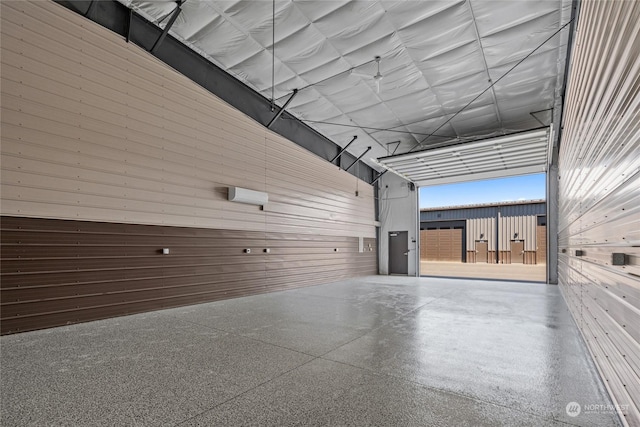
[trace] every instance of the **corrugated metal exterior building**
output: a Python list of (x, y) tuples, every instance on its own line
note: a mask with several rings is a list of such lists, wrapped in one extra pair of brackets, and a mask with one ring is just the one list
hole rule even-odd
[(544, 200), (512, 202), (424, 209), (420, 213), (421, 245), (421, 259), (436, 261), (449, 261), (472, 262), (541, 264), (546, 262), (546, 204)]

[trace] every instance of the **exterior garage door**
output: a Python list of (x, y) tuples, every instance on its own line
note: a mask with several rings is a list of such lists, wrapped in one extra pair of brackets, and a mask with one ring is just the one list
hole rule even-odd
[(439, 261), (462, 262), (462, 254), (463, 228), (442, 228), (440, 229), (429, 229), (421, 231), (421, 236), (423, 239), (421, 243), (423, 249), (422, 253), (426, 255), (426, 261)]

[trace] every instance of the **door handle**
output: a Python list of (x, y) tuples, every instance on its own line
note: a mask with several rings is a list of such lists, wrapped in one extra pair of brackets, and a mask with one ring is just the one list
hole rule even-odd
[(406, 252), (405, 251), (404, 256), (408, 256), (408, 252)]

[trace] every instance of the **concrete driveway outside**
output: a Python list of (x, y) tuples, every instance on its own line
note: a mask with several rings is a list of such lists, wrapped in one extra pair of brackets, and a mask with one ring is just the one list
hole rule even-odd
[(533, 265), (517, 264), (493, 264), (446, 262), (421, 261), (421, 265), (420, 276), (480, 278), (542, 282), (546, 282), (546, 264)]

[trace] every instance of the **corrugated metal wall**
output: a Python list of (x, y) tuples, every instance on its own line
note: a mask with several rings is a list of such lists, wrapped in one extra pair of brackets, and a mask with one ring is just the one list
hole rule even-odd
[[(559, 159), (559, 283), (569, 307), (585, 339), (614, 402), (620, 406), (624, 422), (632, 426), (640, 426), (640, 111), (640, 1), (582, 1), (572, 57)], [(625, 253), (626, 265), (613, 265), (613, 253)]]
[[(466, 251), (475, 251), (475, 242), (482, 239), (488, 241), (488, 251), (496, 251), (496, 244), (497, 238), (502, 262), (511, 262), (508, 253), (511, 249), (511, 240), (524, 240), (527, 253), (526, 264), (532, 264), (537, 263), (536, 257), (537, 243), (537, 216), (546, 214), (546, 203), (524, 203), (520, 204), (495, 206), (484, 206), (473, 208), (449, 209), (421, 211), (421, 222), (457, 220), (466, 220)], [(490, 256), (489, 262), (495, 262), (495, 253)], [(496, 235), (496, 223), (500, 223), (498, 232)], [(467, 262), (473, 262), (469, 258)], [(517, 237), (513, 236), (517, 233)]]
[(466, 225), (467, 246), (467, 250), (475, 250), (474, 243), (480, 239), (488, 241), (488, 250), (492, 251), (496, 251), (496, 221), (494, 217), (486, 217), (482, 216), (482, 217), (471, 218), (467, 220)]
[[(2, 252), (2, 332), (13, 332), (246, 294), (307, 285), (366, 274), (375, 274), (375, 228), (373, 187), (265, 128), (121, 37), (53, 2), (1, 2), (2, 58), (2, 167), (1, 176)], [(238, 186), (268, 192), (270, 202), (263, 207), (227, 201), (227, 187)], [(368, 252), (358, 252), (360, 237), (367, 243)], [(163, 255), (160, 248), (171, 248), (170, 255)], [(232, 244), (219, 236), (234, 236)]]
[[(373, 187), (257, 123), (121, 37), (55, 3), (47, 2), (2, 2), (2, 213), (6, 215), (227, 229), (284, 232), (375, 238)], [(226, 201), (227, 186), (238, 186), (268, 192), (270, 200), (264, 208)]]
[[(1, 239), (0, 292), (2, 304), (0, 333), (4, 334), (51, 327), (121, 315), (317, 284), (356, 276), (376, 273), (375, 239), (363, 239), (361, 250), (358, 238), (301, 234), (177, 227), (1, 216)], [(165, 255), (159, 248), (168, 248), (171, 252)]]
[(537, 215), (546, 215), (546, 205), (542, 203), (539, 204), (532, 204), (504, 206), (500, 208), (500, 223), (499, 242), (500, 250), (510, 251), (511, 247), (511, 240), (525, 240), (525, 251), (535, 251), (537, 246), (536, 243), (536, 237)]

